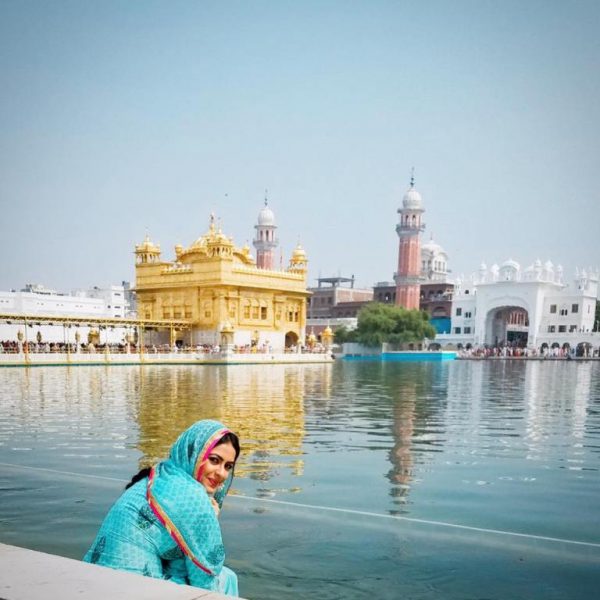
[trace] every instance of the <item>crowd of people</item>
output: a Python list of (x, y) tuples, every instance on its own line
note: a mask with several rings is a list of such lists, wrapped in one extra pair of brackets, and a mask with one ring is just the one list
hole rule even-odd
[(564, 359), (581, 358), (596, 358), (600, 357), (600, 348), (594, 348), (590, 346), (580, 347), (572, 347), (568, 345), (560, 346), (556, 345), (551, 347), (545, 344), (538, 349), (508, 345), (498, 346), (468, 347), (459, 349), (458, 354), (460, 358), (560, 358)]
[[(101, 353), (108, 352), (112, 354), (117, 353), (136, 353), (140, 351), (139, 345), (133, 343), (101, 344), (85, 343), (41, 342), (2, 340), (0, 344), (0, 353), (29, 353), (33, 354), (44, 353)], [(148, 354), (187, 353), (214, 355), (219, 354), (225, 349), (218, 344), (200, 344), (195, 346), (179, 344), (172, 346), (168, 344), (144, 344), (143, 351)], [(229, 351), (238, 354), (269, 354), (274, 352), (274, 348), (269, 343), (259, 344), (233, 345)], [(326, 353), (327, 349), (321, 344), (317, 343), (311, 346), (298, 346), (294, 345), (284, 348), (285, 353)]]

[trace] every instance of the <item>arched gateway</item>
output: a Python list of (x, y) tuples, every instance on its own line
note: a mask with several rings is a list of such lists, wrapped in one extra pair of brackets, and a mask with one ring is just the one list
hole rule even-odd
[(529, 335), (529, 317), (527, 309), (523, 306), (509, 305), (492, 308), (488, 311), (485, 323), (485, 335), (484, 344), (491, 346), (510, 346), (523, 348), (527, 346)]
[(577, 271), (572, 284), (568, 285), (563, 282), (563, 272), (561, 267), (556, 267), (549, 261), (543, 264), (538, 260), (522, 271), (516, 261), (506, 260), (501, 266), (493, 265), (489, 268), (483, 263), (477, 273), (468, 281), (457, 280), (452, 301), (451, 334), (444, 337), (443, 341), (455, 344), (473, 343), (474, 347), (507, 345), (526, 348), (536, 351), (551, 350), (554, 343), (565, 352), (577, 350), (581, 355), (590, 354), (590, 348), (582, 345), (586, 343), (594, 349), (597, 335), (594, 323), (600, 273), (585, 270)]

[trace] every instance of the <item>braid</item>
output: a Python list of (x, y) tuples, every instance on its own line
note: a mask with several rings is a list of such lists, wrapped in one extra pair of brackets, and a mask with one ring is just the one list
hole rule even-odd
[(126, 485), (125, 489), (129, 488), (149, 475), (151, 470), (151, 467), (146, 467), (141, 469), (138, 473), (133, 476), (130, 482)]

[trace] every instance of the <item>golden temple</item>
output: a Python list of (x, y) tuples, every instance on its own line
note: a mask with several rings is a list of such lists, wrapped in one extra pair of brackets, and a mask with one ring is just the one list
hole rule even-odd
[(294, 249), (288, 268), (276, 270), (271, 267), (273, 261), (261, 261), (258, 266), (247, 245), (240, 248), (215, 225), (215, 219), (212, 214), (208, 231), (186, 248), (179, 244), (175, 245), (175, 257), (173, 261), (162, 261), (160, 246), (153, 243), (147, 235), (142, 244), (136, 245), (136, 285), (138, 315), (140, 319), (183, 320), (189, 325), (170, 334), (161, 329), (154, 332), (153, 343), (195, 345), (231, 345), (252, 350), (261, 348), (276, 351), (304, 344), (307, 298), (311, 293), (307, 290), (307, 257), (300, 244)]

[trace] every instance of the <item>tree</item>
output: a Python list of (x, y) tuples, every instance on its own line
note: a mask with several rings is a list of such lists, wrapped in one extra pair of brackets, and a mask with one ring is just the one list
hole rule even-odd
[(349, 329), (344, 325), (340, 325), (334, 329), (334, 339), (336, 344), (342, 344), (347, 342), (351, 342), (355, 341), (355, 331)]
[(600, 331), (600, 300), (597, 300), (596, 304), (595, 317), (594, 327), (591, 329), (594, 331)]
[(388, 304), (372, 303), (364, 307), (358, 314), (358, 326), (354, 333), (355, 341), (371, 347), (379, 346), (384, 343), (401, 344), (419, 342), (426, 338), (433, 339), (436, 334), (435, 328), (430, 324), (428, 315), (425, 311), (415, 310), (409, 310), (402, 307)]

